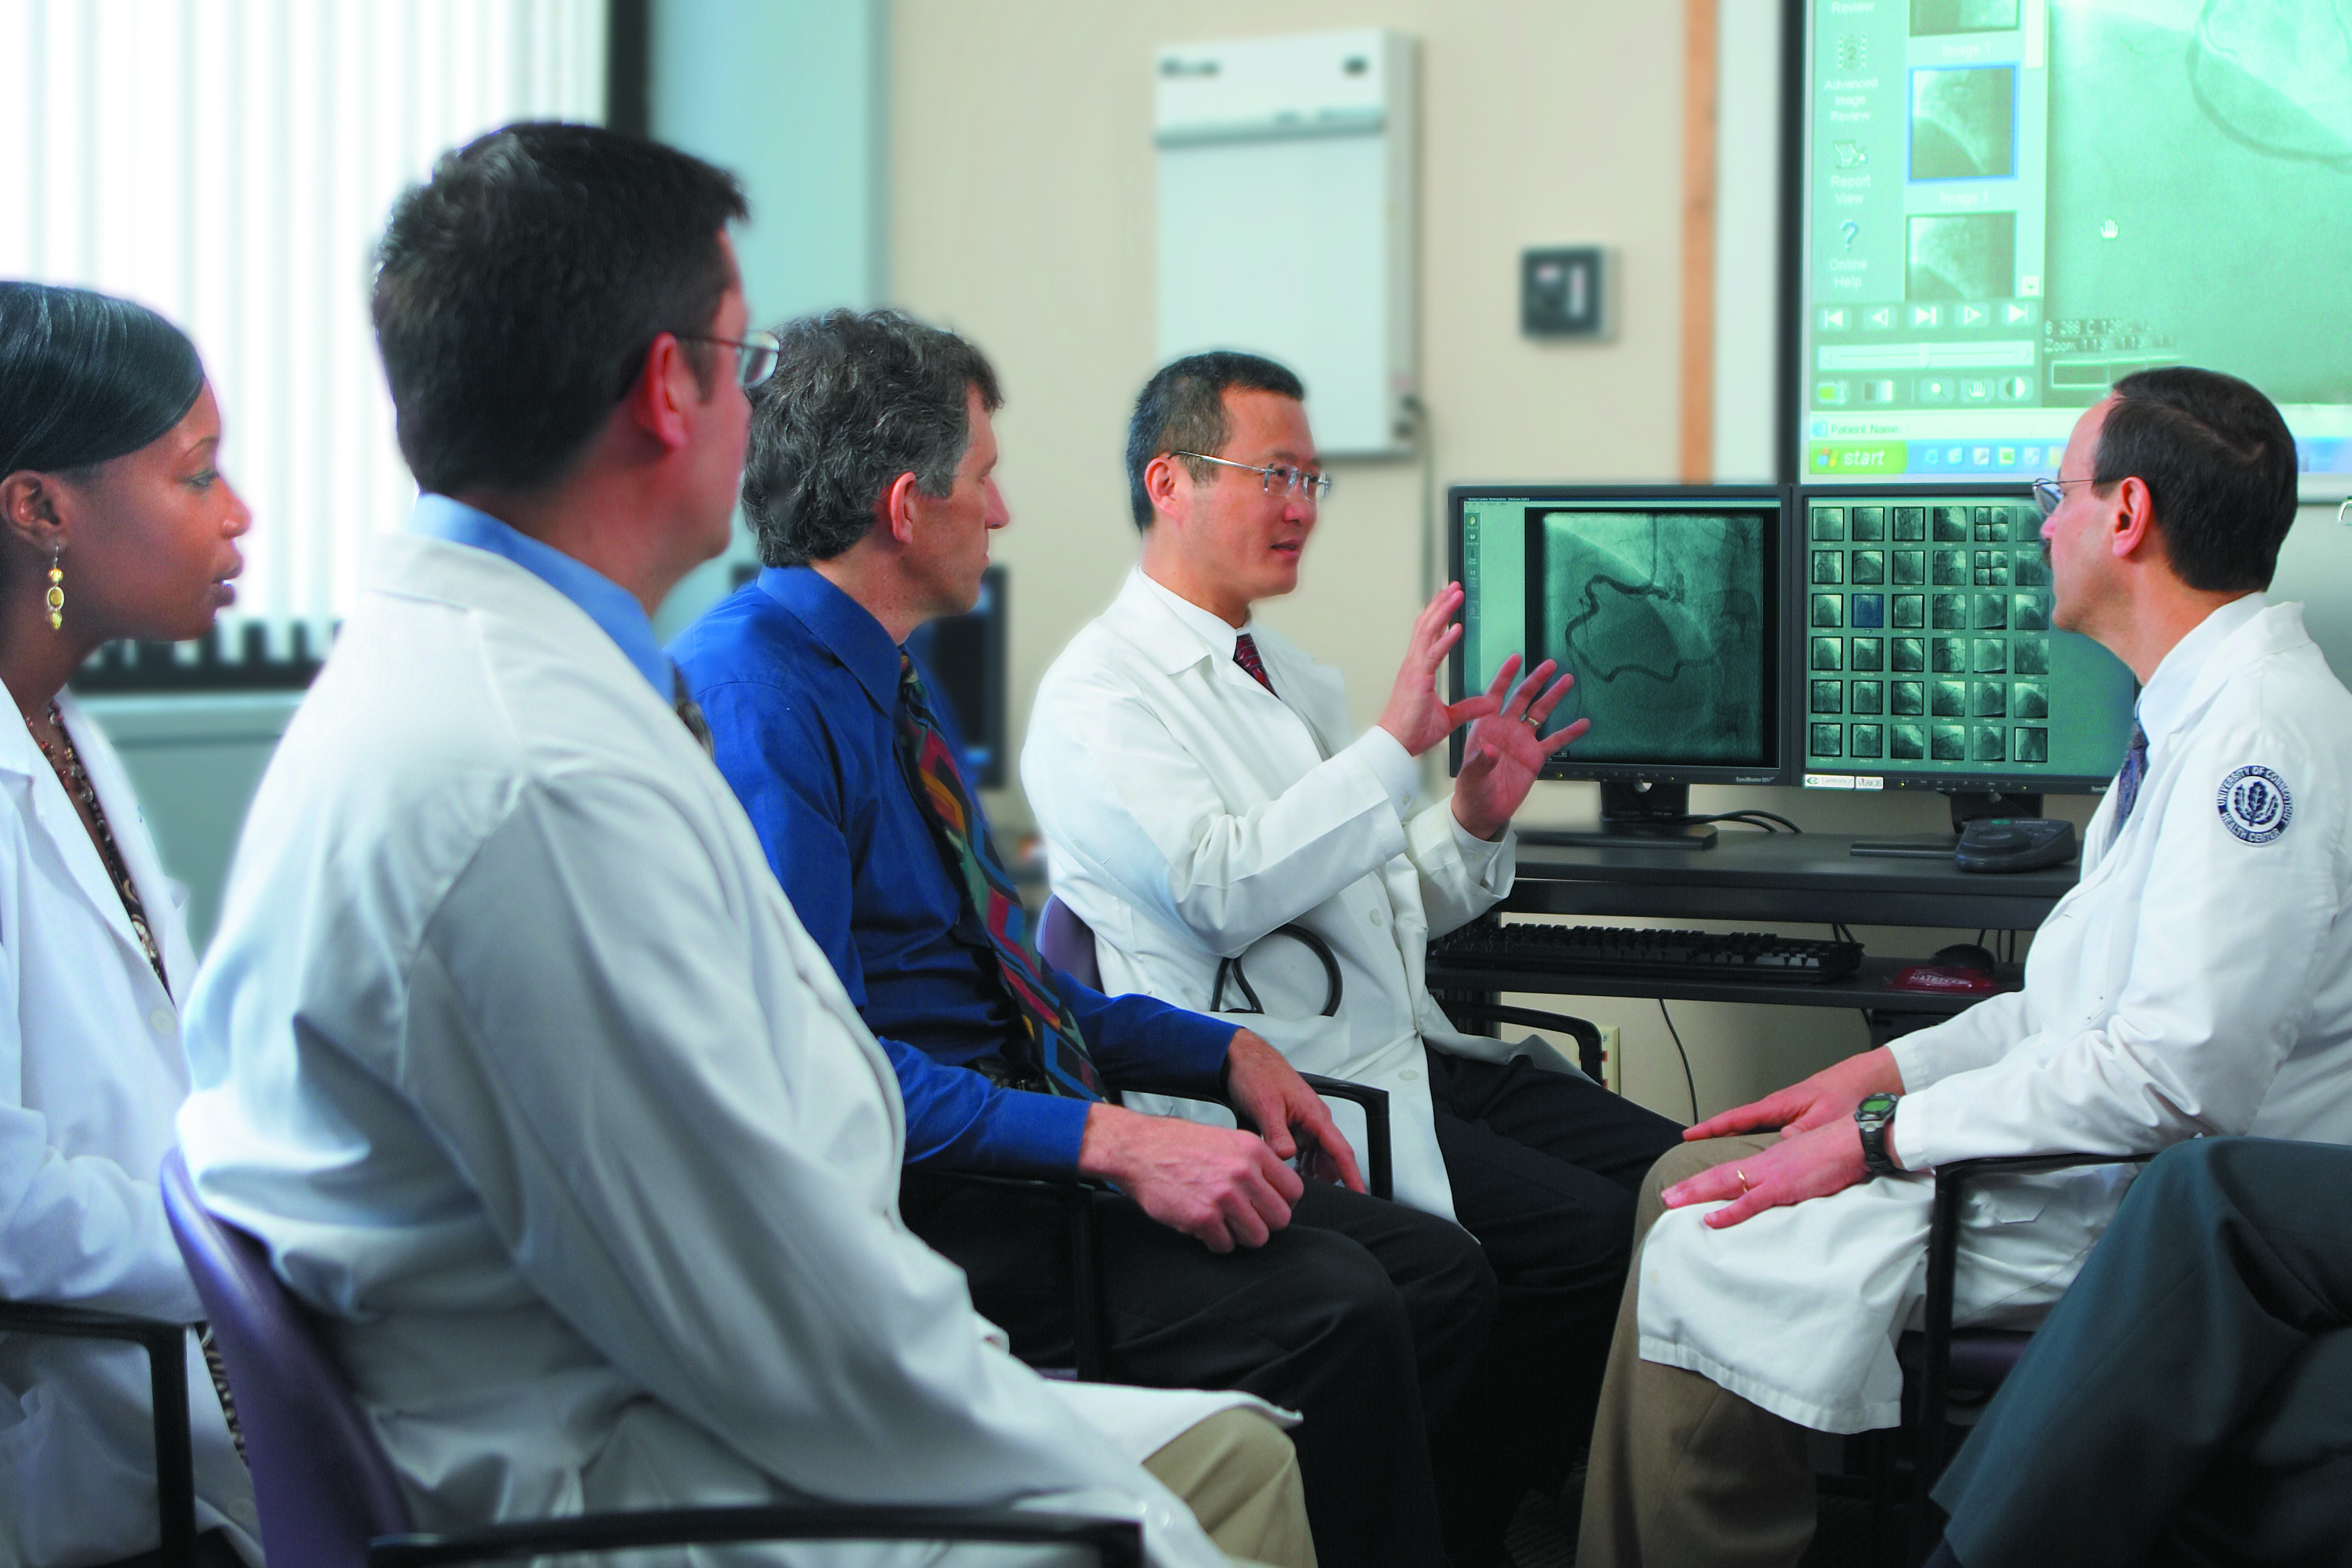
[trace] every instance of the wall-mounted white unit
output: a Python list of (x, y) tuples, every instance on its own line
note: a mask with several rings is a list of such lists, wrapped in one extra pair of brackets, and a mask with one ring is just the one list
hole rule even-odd
[(1410, 451), (1413, 428), (1407, 401), (1416, 388), (1414, 243), (1415, 72), (1412, 40), (1393, 31), (1367, 29), (1162, 47), (1157, 57), (1159, 351), (1163, 361), (1210, 348), (1244, 349), (1285, 363), (1303, 378), (1318, 447), (1325, 456), (1394, 456)]

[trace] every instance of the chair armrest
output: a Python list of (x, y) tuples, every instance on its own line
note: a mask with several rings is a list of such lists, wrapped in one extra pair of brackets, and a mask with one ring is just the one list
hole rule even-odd
[(195, 1521), (191, 1427), (186, 1383), (185, 1338), (189, 1326), (69, 1306), (0, 1301), (0, 1331), (68, 1338), (111, 1340), (139, 1344), (145, 1350), (149, 1364), (156, 1461), (162, 1568), (195, 1568)]
[(436, 1568), (439, 1564), (660, 1546), (793, 1540), (974, 1542), (1078, 1545), (1093, 1549), (1104, 1568), (1142, 1568), (1141, 1530), (1135, 1521), (1003, 1509), (907, 1506), (811, 1504), (613, 1512), (501, 1524), (454, 1534), (413, 1533), (378, 1538), (369, 1544), (369, 1568)]
[(1951, 1341), (1960, 1212), (1967, 1187), (1973, 1180), (1989, 1175), (2030, 1175), (2098, 1164), (2146, 1163), (2155, 1152), (2105, 1153), (2071, 1152), (2050, 1154), (1990, 1157), (1955, 1163), (1936, 1168), (1922, 1331), (1925, 1340), (1919, 1395), (1923, 1427), (1932, 1442), (1940, 1443)]
[(1386, 1200), (1393, 1199), (1389, 1092), (1384, 1089), (1317, 1074), (1301, 1073), (1301, 1079), (1319, 1096), (1347, 1100), (1360, 1105), (1365, 1115), (1367, 1133), (1367, 1186), (1371, 1195)]
[(1601, 1058), (1602, 1040), (1599, 1027), (1587, 1020), (1570, 1016), (1469, 998), (1449, 996), (1441, 1005), (1449, 1015), (1466, 1014), (1500, 1022), (1515, 1023), (1538, 1028), (1554, 1028), (1569, 1034), (1577, 1041), (1580, 1068), (1597, 1083), (1602, 1080), (1604, 1067)]
[[(1384, 1200), (1392, 1198), (1392, 1162), (1388, 1090), (1321, 1075), (1300, 1073), (1301, 1079), (1320, 1097), (1346, 1100), (1363, 1108), (1367, 1127), (1367, 1170), (1364, 1173), (1369, 1193)], [(1221, 1105), (1234, 1112), (1236, 1122), (1245, 1131), (1261, 1131), (1226, 1097), (1190, 1089), (1131, 1083), (1120, 1086), (1124, 1093), (1144, 1093)]]

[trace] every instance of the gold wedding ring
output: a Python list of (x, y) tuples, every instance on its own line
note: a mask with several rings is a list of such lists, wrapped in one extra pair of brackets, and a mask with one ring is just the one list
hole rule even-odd
[(1751, 1184), (1742, 1170), (1735, 1167), (1735, 1174), (1740, 1184), (1743, 1196), (1749, 1191)]

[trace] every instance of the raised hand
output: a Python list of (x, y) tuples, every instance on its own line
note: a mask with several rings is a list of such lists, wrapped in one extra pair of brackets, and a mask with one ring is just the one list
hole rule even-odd
[(1899, 1068), (1890, 1049), (1881, 1047), (1845, 1058), (1790, 1087), (1749, 1104), (1726, 1110), (1685, 1131), (1686, 1142), (1777, 1129), (1784, 1139), (1851, 1117), (1864, 1098), (1874, 1092), (1902, 1093), (1905, 1089)]
[(1495, 712), (1501, 705), (1498, 693), (1482, 693), (1448, 706), (1437, 694), (1438, 669), (1462, 634), (1462, 626), (1454, 618), (1463, 603), (1464, 591), (1457, 582), (1443, 587), (1415, 620), (1406, 654), (1379, 721), (1412, 756), (1419, 756), (1460, 725)]
[(1574, 683), (1574, 676), (1564, 674), (1548, 689), (1543, 684), (1557, 668), (1552, 660), (1546, 660), (1513, 690), (1510, 683), (1520, 664), (1519, 655), (1507, 657), (1486, 694), (1498, 703), (1495, 712), (1475, 721), (1465, 738), (1462, 763), (1453, 797), (1453, 812), (1464, 829), (1478, 838), (1497, 838), (1525, 797), (1547, 760), (1584, 734), (1591, 727), (1589, 719), (1580, 719), (1547, 739), (1537, 733)]

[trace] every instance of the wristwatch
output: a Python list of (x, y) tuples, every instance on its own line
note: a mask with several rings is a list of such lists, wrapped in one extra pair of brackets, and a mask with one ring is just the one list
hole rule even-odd
[(1880, 1092), (1866, 1096), (1860, 1102), (1853, 1114), (1859, 1131), (1866, 1171), (1873, 1176), (1893, 1175), (1901, 1170), (1889, 1156), (1886, 1146), (1886, 1135), (1893, 1123), (1900, 1095)]

